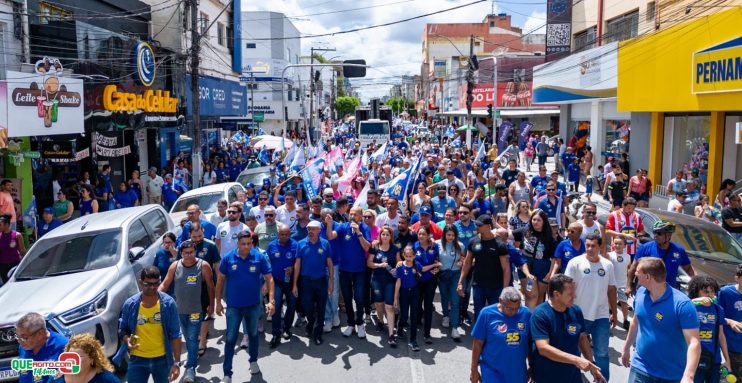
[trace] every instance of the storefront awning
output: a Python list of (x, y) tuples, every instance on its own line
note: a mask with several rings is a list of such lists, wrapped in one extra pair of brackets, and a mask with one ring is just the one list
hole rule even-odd
[[(503, 109), (499, 110), (501, 117), (524, 117), (540, 115), (558, 115), (561, 111), (557, 108), (550, 108), (546, 109)], [(460, 110), (450, 111), (439, 113), (436, 115), (443, 116), (467, 116), (467, 112), (465, 108)], [(472, 117), (487, 117), (488, 115), (487, 110), (483, 109), (472, 110)]]

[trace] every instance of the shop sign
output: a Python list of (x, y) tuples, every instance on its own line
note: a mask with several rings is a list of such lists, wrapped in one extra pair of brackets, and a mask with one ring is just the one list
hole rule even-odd
[(742, 36), (736, 38), (693, 53), (692, 61), (694, 70), (693, 94), (706, 93), (714, 93), (742, 91)]
[(42, 152), (44, 158), (51, 159), (69, 159), (74, 157), (73, 150), (73, 145), (71, 141), (52, 141), (48, 142), (42, 142)]
[(137, 69), (137, 73), (139, 80), (143, 85), (148, 87), (151, 86), (155, 79), (156, 75), (156, 67), (155, 56), (152, 48), (147, 42), (140, 42), (133, 47), (132, 55), (135, 62), (135, 66)]
[(437, 79), (441, 79), (445, 78), (447, 70), (447, 60), (441, 60), (435, 59), (434, 62), (433, 73), (433, 77)]
[[(247, 107), (246, 88), (238, 82), (221, 79), (207, 76), (199, 76), (199, 85), (200, 111), (201, 116), (247, 116)], [(188, 91), (186, 94), (187, 109), (188, 115), (192, 115), (191, 100), (192, 92)], [(186, 89), (191, 89), (191, 74), (186, 74), (185, 79), (186, 85)]]
[(289, 63), (287, 60), (266, 58), (245, 58), (242, 70), (242, 74), (244, 77), (267, 78), (280, 78), (284, 69)]
[(107, 157), (120, 157), (131, 153), (130, 145), (125, 146), (117, 148), (115, 147), (118, 143), (118, 136), (105, 136), (99, 133), (95, 133), (95, 151), (98, 156)]
[(105, 110), (120, 112), (129, 112), (142, 111), (152, 113), (177, 113), (178, 99), (170, 96), (170, 91), (156, 90), (148, 90), (141, 94), (123, 92), (119, 92), (116, 85), (108, 85), (104, 87), (103, 98), (103, 106)]
[(7, 97), (8, 133), (8, 137), (43, 136), (65, 134), (78, 134), (84, 132), (83, 80), (60, 76), (62, 70), (53, 70), (54, 66), (45, 69), (43, 65), (37, 64), (37, 74), (24, 73), (11, 71), (7, 72), (8, 85), (6, 93)]
[[(472, 109), (484, 109), (490, 105), (496, 105), (496, 108), (530, 107), (532, 102), (532, 82), (503, 82), (497, 84), (497, 96), (495, 100), (493, 84), (488, 83), (474, 84), (473, 94)], [(466, 104), (466, 84), (460, 88), (459, 95), (459, 108), (465, 108)]]

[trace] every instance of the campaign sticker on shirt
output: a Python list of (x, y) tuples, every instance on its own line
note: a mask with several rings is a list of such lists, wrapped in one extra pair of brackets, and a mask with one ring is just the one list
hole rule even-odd
[(521, 330), (525, 329), (525, 324), (522, 322), (518, 322), (517, 325), (518, 329)]
[(11, 241), (10, 244), (10, 248), (15, 248), (16, 246), (16, 241)]
[(481, 251), (482, 247), (482, 245), (478, 243), (476, 244), (474, 244), (473, 249), (475, 251)]
[(678, 252), (674, 252), (673, 255), (673, 257), (677, 259), (678, 257), (679, 259), (680, 255)]
[(279, 258), (280, 256), (280, 252), (275, 252), (274, 255), (275, 258)]
[(232, 264), (231, 267), (232, 270), (237, 270), (237, 264)]
[(137, 325), (144, 325), (146, 323), (146, 319), (143, 314), (139, 314), (137, 318)]
[(734, 302), (734, 306), (735, 310), (740, 311), (742, 311), (742, 300)]
[(321, 248), (320, 248), (317, 250), (318, 254), (323, 254), (324, 250)]
[(565, 257), (569, 257), (571, 254), (571, 252), (569, 251), (565, 251), (564, 255)]
[(200, 321), (201, 315), (200, 313), (192, 313), (191, 315), (190, 313), (190, 318), (189, 318), (192, 323), (197, 323)]
[(622, 263), (624, 259), (623, 257), (619, 255), (618, 257), (617, 255), (617, 262)]
[(598, 275), (602, 277), (605, 276), (606, 273), (604, 269), (600, 268), (602, 269), (599, 269), (597, 273), (598, 273)]
[(662, 321), (664, 317), (662, 313), (658, 312), (655, 315), (655, 319), (658, 321)]
[(352, 238), (351, 237), (350, 234), (346, 234), (345, 236), (345, 240), (348, 241)]
[(576, 335), (577, 333), (577, 328), (578, 328), (576, 324), (569, 324), (567, 327), (567, 333), (570, 335)]
[(196, 285), (198, 279), (196, 275), (188, 275), (186, 278), (186, 284), (191, 286)]
[(225, 238), (227, 235), (227, 231), (221, 231), (220, 233), (220, 237)]
[(394, 244), (397, 248), (401, 248), (401, 243), (396, 243)]
[(159, 312), (155, 312), (152, 318), (154, 323), (161, 323), (161, 313)]
[(520, 342), (520, 333), (518, 332), (510, 332), (506, 334), (506, 344), (509, 346), (518, 346)]
[(257, 271), (257, 267), (255, 265), (251, 265), (249, 269), (249, 272), (254, 273)]
[(199, 253), (199, 257), (203, 258), (206, 254), (207, 256), (207, 251), (209, 251), (205, 248), (203, 248)]
[(430, 254), (434, 254), (434, 248), (433, 250), (432, 248), (428, 250), (429, 255)]
[(501, 333), (503, 333), (507, 332), (508, 328), (506, 323), (496, 323), (497, 330)]
[(591, 270), (589, 267), (587, 269), (586, 267), (583, 271), (583, 273), (587, 275), (588, 274), (590, 274)]

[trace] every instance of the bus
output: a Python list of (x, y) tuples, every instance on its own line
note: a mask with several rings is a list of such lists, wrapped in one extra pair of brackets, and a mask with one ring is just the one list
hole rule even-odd
[(365, 148), (370, 144), (375, 141), (375, 146), (377, 147), (385, 143), (390, 140), (390, 126), (389, 121), (377, 119), (370, 119), (358, 122), (358, 138), (362, 149)]

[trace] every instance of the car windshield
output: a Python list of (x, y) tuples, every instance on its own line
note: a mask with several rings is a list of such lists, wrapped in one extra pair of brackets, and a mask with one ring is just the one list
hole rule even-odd
[(172, 213), (186, 211), (188, 206), (195, 204), (198, 205), (202, 213), (213, 213), (217, 211), (217, 205), (218, 201), (224, 198), (223, 193), (210, 193), (208, 194), (202, 194), (184, 198), (178, 200), (171, 210)]
[(735, 264), (742, 264), (742, 249), (737, 241), (728, 233), (720, 227), (706, 225), (699, 227), (688, 225), (677, 225), (676, 230), (672, 237), (672, 241), (677, 243), (684, 247), (689, 254), (697, 257)]
[(121, 229), (93, 232), (62, 237), (42, 238), (23, 259), (15, 275), (17, 280), (44, 278), (48, 276), (74, 273), (105, 268), (116, 265), (120, 257)]
[(254, 173), (244, 173), (239, 176), (236, 181), (237, 182), (244, 186), (251, 183), (257, 186), (255, 187), (260, 187), (264, 178), (268, 178), (269, 174), (265, 172), (258, 172)]

